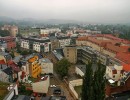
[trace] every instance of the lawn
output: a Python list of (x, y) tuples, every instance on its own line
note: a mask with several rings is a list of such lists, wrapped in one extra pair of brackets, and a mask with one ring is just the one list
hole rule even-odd
[(6, 83), (0, 82), (0, 100), (3, 100), (6, 95), (7, 95), (9, 91), (7, 89), (9, 85), (9, 83)]
[(79, 98), (81, 97), (82, 87), (83, 86), (75, 86), (74, 88), (75, 90), (78, 94)]

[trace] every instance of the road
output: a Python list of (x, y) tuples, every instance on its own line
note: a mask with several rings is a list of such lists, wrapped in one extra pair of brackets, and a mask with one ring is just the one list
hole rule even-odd
[[(66, 86), (64, 81), (61, 80), (57, 74), (54, 69), (53, 75), (54, 74), (54, 78), (58, 85), (61, 87), (62, 90), (64, 90), (64, 96), (66, 96), (67, 100), (75, 100)], [(47, 56), (47, 58), (54, 62), (53, 63), (56, 63), (56, 59), (51, 54), (49, 54)], [(55, 68), (54, 68), (55, 69)]]

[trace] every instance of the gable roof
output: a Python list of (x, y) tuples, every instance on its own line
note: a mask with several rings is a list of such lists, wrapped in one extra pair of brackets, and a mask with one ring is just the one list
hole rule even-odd
[(3, 58), (1, 61), (0, 59), (0, 65), (5, 64), (6, 64)]
[(130, 72), (130, 64), (124, 64), (123, 66), (123, 70), (126, 70), (124, 71)]
[(127, 64), (130, 64), (130, 53), (118, 53), (116, 56), (116, 58)]

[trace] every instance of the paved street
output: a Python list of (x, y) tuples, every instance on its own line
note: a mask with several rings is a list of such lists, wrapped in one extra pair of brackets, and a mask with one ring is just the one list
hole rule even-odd
[[(64, 96), (66, 96), (67, 100), (75, 100), (66, 86), (66, 87), (65, 82), (60, 79), (59, 79), (59, 77), (55, 71), (54, 69), (54, 73), (53, 74), (54, 74), (54, 79), (57, 85), (59, 85), (63, 91), (64, 90)], [(47, 58), (48, 58), (53, 61), (53, 63), (56, 63), (56, 59), (50, 54), (47, 55)], [(55, 69), (55, 68), (54, 68)]]

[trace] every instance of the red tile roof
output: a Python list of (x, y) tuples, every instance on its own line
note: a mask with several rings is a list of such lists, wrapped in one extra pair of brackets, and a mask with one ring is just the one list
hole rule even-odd
[(123, 46), (116, 46), (112, 44), (108, 43), (105, 48), (106, 49), (116, 53), (119, 53), (124, 52), (124, 53), (128, 52), (128, 49), (124, 48), (121, 47)]
[(126, 70), (124, 71), (130, 72), (130, 64), (128, 65), (129, 64), (124, 64), (123, 66), (123, 70)]
[(84, 36), (85, 37), (78, 37), (77, 40), (80, 41), (87, 41), (88, 37)]
[(0, 64), (6, 64), (4, 60), (0, 60)]
[(118, 53), (116, 56), (116, 58), (127, 64), (130, 64), (130, 53)]
[(11, 60), (7, 62), (8, 66), (9, 64), (10, 66), (14, 71), (19, 72), (20, 70), (20, 69), (17, 64), (16, 64)]

